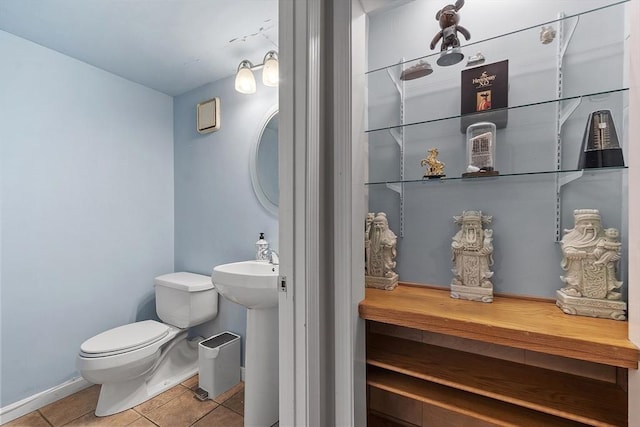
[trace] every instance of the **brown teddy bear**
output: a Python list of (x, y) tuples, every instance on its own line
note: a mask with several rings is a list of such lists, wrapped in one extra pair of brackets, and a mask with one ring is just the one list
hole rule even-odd
[(455, 48), (460, 46), (460, 42), (457, 36), (457, 32), (460, 32), (468, 41), (470, 38), (470, 34), (468, 30), (458, 24), (460, 18), (458, 12), (464, 5), (464, 0), (457, 0), (454, 5), (450, 4), (443, 7), (441, 10), (437, 12), (435, 19), (439, 21), (439, 25), (441, 29), (435, 36), (431, 42), (430, 47), (432, 51), (440, 40), (442, 38), (441, 51), (445, 51), (450, 48)]

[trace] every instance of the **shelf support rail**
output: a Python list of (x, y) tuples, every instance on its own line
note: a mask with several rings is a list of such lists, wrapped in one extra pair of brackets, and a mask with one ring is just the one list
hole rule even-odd
[[(404, 238), (404, 192), (405, 166), (405, 160), (404, 156), (405, 148), (404, 140), (405, 108), (405, 86), (404, 81), (399, 78), (404, 68), (404, 57), (400, 59), (397, 67), (387, 69), (388, 74), (399, 94), (399, 118), (400, 124), (398, 128), (392, 128), (388, 131), (399, 146), (400, 168), (400, 179), (401, 183), (397, 184), (386, 184), (387, 188), (397, 193), (400, 199), (399, 204), (399, 221), (400, 225), (399, 236)], [(399, 71), (396, 75), (397, 68)]]
[[(557, 81), (557, 99), (563, 99), (563, 62), (566, 51), (579, 22), (579, 16), (574, 20), (568, 29), (565, 21), (566, 16), (564, 12), (558, 13), (558, 28), (557, 32), (558, 36), (556, 61)], [(582, 98), (578, 98), (565, 105), (561, 101), (556, 104), (556, 171), (562, 171), (562, 129), (564, 124), (582, 102)], [(562, 211), (561, 188), (568, 183), (582, 176), (581, 172), (560, 177), (560, 173), (556, 174), (555, 215), (555, 231), (554, 242), (560, 242), (562, 235)]]

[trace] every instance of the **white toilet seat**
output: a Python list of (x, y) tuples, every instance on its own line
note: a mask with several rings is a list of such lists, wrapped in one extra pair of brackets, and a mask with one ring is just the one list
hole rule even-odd
[(162, 323), (151, 320), (146, 320), (125, 325), (108, 330), (85, 341), (81, 346), (80, 355), (87, 358), (105, 357), (130, 352), (150, 345), (161, 340), (169, 334), (171, 327)]
[[(160, 356), (162, 347), (181, 333), (185, 333), (188, 331), (153, 321), (145, 321), (126, 325), (105, 332), (95, 337), (101, 339), (93, 341), (89, 339), (83, 343), (83, 348), (93, 351), (103, 348), (109, 350), (103, 353), (87, 353), (80, 351), (76, 361), (78, 370), (82, 373), (83, 377), (92, 383), (103, 384), (106, 379), (114, 382), (127, 380), (142, 375), (154, 366), (155, 362)], [(150, 333), (145, 335), (145, 329)], [(139, 323), (143, 325), (135, 325)]]

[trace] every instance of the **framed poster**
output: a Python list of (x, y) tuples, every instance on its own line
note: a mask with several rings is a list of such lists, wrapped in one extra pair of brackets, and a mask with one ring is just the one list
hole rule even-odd
[(497, 128), (503, 128), (507, 126), (508, 116), (508, 59), (500, 62), (483, 65), (461, 71), (461, 132), (465, 132), (468, 126), (477, 122), (486, 121), (494, 123)]

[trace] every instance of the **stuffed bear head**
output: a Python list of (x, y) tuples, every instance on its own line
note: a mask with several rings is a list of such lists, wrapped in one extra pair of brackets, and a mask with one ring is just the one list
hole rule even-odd
[(464, 0), (457, 0), (454, 5), (450, 4), (445, 6), (440, 10), (436, 14), (435, 19), (439, 21), (440, 28), (443, 29), (452, 26), (457, 25), (460, 19), (460, 18), (457, 12), (462, 8), (464, 4)]

